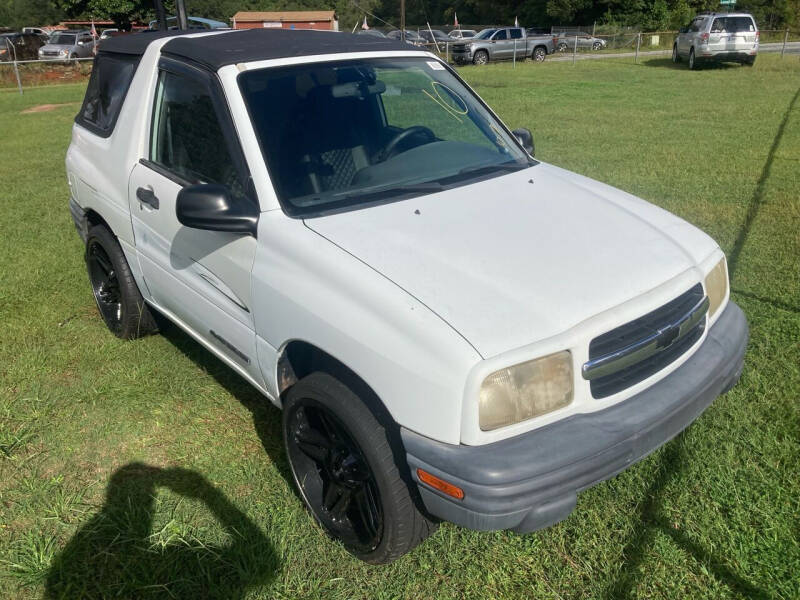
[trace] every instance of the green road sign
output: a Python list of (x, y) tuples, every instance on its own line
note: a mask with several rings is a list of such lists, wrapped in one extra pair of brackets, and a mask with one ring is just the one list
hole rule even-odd
[(736, 0), (720, 0), (720, 4), (722, 5), (733, 6), (736, 4)]

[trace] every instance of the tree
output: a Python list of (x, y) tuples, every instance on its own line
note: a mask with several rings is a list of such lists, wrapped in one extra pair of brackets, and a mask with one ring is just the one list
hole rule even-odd
[(52, 0), (0, 0), (0, 27), (7, 27), (11, 29), (18, 30), (26, 26), (42, 26), (56, 24), (65, 17), (63, 11), (58, 8)]
[(92, 18), (99, 20), (112, 20), (118, 27), (123, 28), (137, 20), (145, 20), (151, 18), (154, 13), (154, 4), (152, 0), (55, 0), (61, 8), (69, 17), (87, 19)]

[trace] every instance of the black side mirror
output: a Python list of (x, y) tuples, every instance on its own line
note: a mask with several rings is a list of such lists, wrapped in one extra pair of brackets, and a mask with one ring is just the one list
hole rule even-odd
[(259, 213), (257, 208), (249, 199), (233, 196), (227, 186), (216, 184), (201, 184), (184, 187), (178, 194), (176, 202), (176, 215), (179, 222), (188, 227), (200, 229), (236, 233), (243, 233), (255, 236)]
[(512, 133), (520, 143), (527, 152), (533, 157), (535, 152), (533, 137), (530, 130), (526, 128), (519, 128), (512, 131)]

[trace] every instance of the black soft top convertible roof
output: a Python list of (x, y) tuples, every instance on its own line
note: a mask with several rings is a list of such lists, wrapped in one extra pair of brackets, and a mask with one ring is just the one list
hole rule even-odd
[(153, 40), (171, 37), (162, 48), (161, 52), (195, 61), (215, 70), (227, 65), (260, 60), (338, 53), (380, 51), (425, 51), (403, 42), (375, 36), (312, 30), (251, 29), (222, 32), (190, 38), (187, 34), (200, 33), (196, 30), (144, 32), (114, 37), (103, 42), (100, 47), (101, 52), (141, 55)]

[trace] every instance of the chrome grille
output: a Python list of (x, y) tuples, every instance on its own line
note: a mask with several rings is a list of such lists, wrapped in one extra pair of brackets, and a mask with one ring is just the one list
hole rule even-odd
[(681, 356), (701, 337), (705, 327), (709, 302), (699, 283), (686, 292), (659, 308), (593, 339), (589, 348), (589, 361), (582, 366), (582, 376), (589, 381), (593, 398), (603, 398), (623, 390), (643, 380), (659, 371)]

